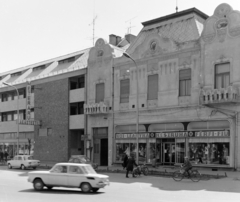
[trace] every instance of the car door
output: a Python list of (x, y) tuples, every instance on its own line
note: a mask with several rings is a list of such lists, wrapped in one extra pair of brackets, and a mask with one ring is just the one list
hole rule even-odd
[(23, 160), (22, 159), (23, 157), (22, 156), (18, 156), (17, 161), (16, 159), (15, 164), (16, 162), (15, 167), (20, 167)]
[(18, 156), (15, 156), (11, 162), (10, 160), (10, 163), (12, 167), (16, 167), (18, 159)]
[(84, 179), (85, 182), (86, 176), (81, 168), (81, 166), (69, 166), (68, 182), (68, 186), (71, 187), (79, 187), (81, 183)]
[(64, 165), (58, 165), (53, 168), (55, 169), (52, 169), (48, 176), (47, 183), (49, 185), (61, 186), (66, 187), (68, 186), (68, 182), (67, 178), (68, 172), (67, 173), (68, 166)]

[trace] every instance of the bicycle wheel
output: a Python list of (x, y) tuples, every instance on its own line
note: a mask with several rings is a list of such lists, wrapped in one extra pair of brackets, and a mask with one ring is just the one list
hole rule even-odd
[(143, 171), (143, 173), (145, 176), (148, 175), (149, 171), (150, 170), (146, 167), (144, 167), (142, 173)]
[(191, 174), (190, 175), (191, 179), (193, 182), (197, 182), (201, 179), (201, 175), (197, 170), (193, 170)]
[(133, 171), (133, 175), (136, 177), (139, 176), (138, 168), (137, 170), (136, 167)]
[(184, 176), (183, 175), (180, 171), (180, 170), (176, 171), (175, 171), (172, 176), (172, 178), (176, 181), (181, 181), (182, 180)]

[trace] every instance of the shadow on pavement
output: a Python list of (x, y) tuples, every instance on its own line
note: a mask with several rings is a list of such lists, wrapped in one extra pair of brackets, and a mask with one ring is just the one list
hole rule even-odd
[(41, 191), (36, 191), (33, 189), (28, 189), (20, 191), (21, 192), (33, 193), (40, 194), (38, 193), (45, 194), (71, 194), (88, 195), (99, 195), (104, 193), (106, 192), (101, 192), (99, 189), (99, 191), (95, 193), (91, 192), (87, 193), (82, 192), (79, 188), (79, 190), (70, 190), (69, 188), (69, 190), (58, 188), (54, 189), (54, 188), (51, 190), (49, 190), (45, 188)]
[(182, 181), (178, 182), (175, 181), (171, 178), (148, 176), (142, 176), (134, 178), (133, 178), (131, 174), (130, 173), (129, 178), (125, 178), (125, 174), (119, 173), (120, 174), (115, 174), (109, 173), (111, 174), (108, 174), (110, 178), (110, 185), (111, 187), (111, 183), (122, 183), (126, 184), (137, 183), (141, 183), (141, 186), (143, 186), (151, 184), (152, 187), (157, 188), (161, 190), (168, 191), (181, 191), (185, 190), (192, 191), (202, 191), (223, 192), (236, 193), (240, 193), (240, 181), (235, 179), (229, 178), (216, 179), (212, 179), (207, 181), (205, 180), (201, 180), (198, 182), (194, 182), (190, 179), (183, 179)]

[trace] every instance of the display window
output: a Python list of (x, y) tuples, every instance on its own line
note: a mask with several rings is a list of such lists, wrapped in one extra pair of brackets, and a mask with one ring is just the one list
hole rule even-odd
[(220, 142), (214, 142), (208, 143), (204, 142), (201, 142), (197, 143), (189, 143), (189, 153), (190, 161), (194, 163), (195, 164), (221, 164), (230, 165), (229, 152), (230, 147), (228, 142), (218, 143)]

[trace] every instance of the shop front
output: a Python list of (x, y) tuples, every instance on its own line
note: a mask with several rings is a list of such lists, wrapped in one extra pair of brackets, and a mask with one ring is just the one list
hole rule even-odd
[(155, 165), (155, 164), (164, 165), (169, 165), (180, 164), (184, 162), (184, 157), (188, 155), (193, 165), (209, 166), (207, 167), (215, 166), (213, 167), (219, 166), (230, 167), (233, 163), (233, 156), (231, 148), (231, 138), (229, 126), (229, 121), (210, 121), (206, 122), (189, 122), (186, 128), (186, 131), (181, 131), (139, 132), (138, 134), (134, 133), (115, 133), (115, 156), (114, 163), (121, 163), (125, 155), (133, 155), (136, 157), (138, 151), (139, 162), (140, 164), (145, 163)]
[(18, 142), (16, 133), (10, 133), (0, 134), (0, 151), (3, 152), (7, 152), (8, 154), (8, 158), (13, 158), (16, 154), (17, 156), (17, 145), (19, 149), (19, 151), (18, 153), (21, 155), (33, 155), (34, 153), (34, 141), (33, 137), (34, 137), (33, 133), (28, 133), (30, 132), (25, 133), (21, 133), (23, 132), (19, 133), (19, 142)]

